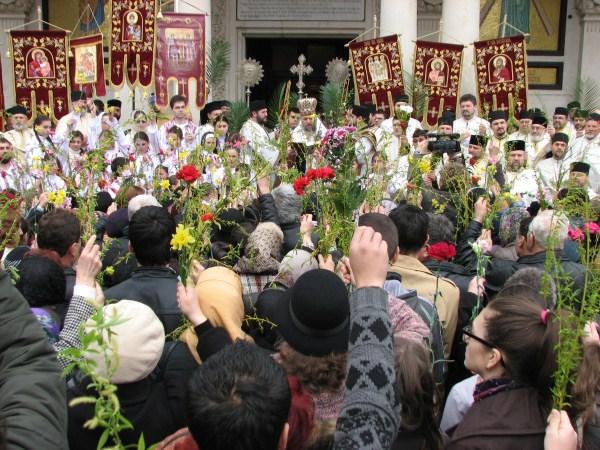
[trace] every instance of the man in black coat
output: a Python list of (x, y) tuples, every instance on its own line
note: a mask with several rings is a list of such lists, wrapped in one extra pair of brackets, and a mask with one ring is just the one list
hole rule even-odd
[(145, 206), (140, 209), (132, 216), (129, 226), (129, 235), (130, 245), (140, 266), (134, 270), (130, 278), (106, 290), (105, 294), (106, 300), (119, 300), (123, 299), (134, 300), (144, 303), (151, 308), (162, 322), (167, 335), (176, 329), (182, 322), (182, 317), (177, 304), (176, 292), (178, 280), (176, 271), (167, 265), (171, 256), (170, 242), (175, 231), (176, 227), (174, 219), (164, 208), (155, 206)]

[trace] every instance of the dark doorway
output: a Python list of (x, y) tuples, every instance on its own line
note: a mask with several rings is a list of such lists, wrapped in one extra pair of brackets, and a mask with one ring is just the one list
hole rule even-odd
[(306, 58), (306, 64), (312, 66), (313, 72), (304, 78), (305, 87), (304, 92), (311, 96), (318, 97), (319, 87), (327, 82), (325, 72), (327, 63), (334, 58), (348, 59), (348, 49), (343, 46), (353, 37), (343, 38), (332, 38), (321, 37), (317, 38), (246, 38), (246, 57), (255, 59), (262, 64), (264, 72), (263, 78), (259, 85), (252, 88), (251, 98), (269, 100), (277, 87), (283, 82), (292, 81), (291, 90), (297, 91), (295, 84), (299, 78), (290, 72), (290, 67), (298, 63), (299, 54), (304, 54)]

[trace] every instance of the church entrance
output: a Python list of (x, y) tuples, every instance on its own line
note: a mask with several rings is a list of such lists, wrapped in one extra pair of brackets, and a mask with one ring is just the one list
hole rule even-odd
[(255, 59), (262, 64), (264, 72), (263, 80), (252, 89), (251, 99), (264, 99), (269, 101), (274, 91), (281, 83), (292, 80), (291, 91), (297, 91), (295, 84), (298, 80), (298, 76), (290, 73), (290, 67), (298, 63), (298, 58), (302, 53), (306, 58), (305, 65), (310, 65), (313, 69), (312, 73), (304, 78), (305, 87), (303, 91), (309, 95), (318, 98), (319, 87), (327, 82), (325, 71), (327, 63), (336, 57), (344, 60), (348, 60), (348, 49), (343, 46), (353, 37), (343, 38), (246, 38), (246, 57)]

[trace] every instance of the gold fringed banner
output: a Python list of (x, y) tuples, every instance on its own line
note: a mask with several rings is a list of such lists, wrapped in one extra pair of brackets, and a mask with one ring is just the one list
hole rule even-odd
[(111, 28), (109, 68), (110, 72), (110, 81), (113, 86), (119, 87), (123, 85), (125, 81), (132, 87), (149, 87), (153, 81), (155, 50), (157, 0), (111, 0)]
[(39, 113), (57, 119), (68, 113), (68, 103), (69, 81), (66, 32), (62, 30), (14, 30), (10, 32), (12, 49), (15, 92), (15, 102), (27, 108), (32, 118)]
[(178, 85), (178, 93), (185, 96), (189, 99), (189, 86), (191, 79), (196, 81), (196, 105), (202, 109), (206, 103), (205, 50), (205, 16), (198, 14), (185, 14), (163, 13), (164, 17), (158, 23), (157, 39), (156, 77), (155, 85), (156, 91), (156, 102), (159, 107), (165, 107), (169, 104), (168, 86), (169, 80), (174, 80)]
[(393, 97), (400, 94), (404, 93), (404, 86), (401, 51), (398, 35), (391, 35), (383, 37), (359, 42), (354, 42), (349, 45), (351, 61), (355, 85), (355, 92), (359, 99), (359, 104), (372, 104), (379, 108), (389, 111), (393, 111)]
[(85, 91), (88, 97), (99, 96), (106, 96), (106, 88), (103, 57), (103, 50), (102, 46), (103, 38), (102, 34), (70, 39), (69, 45), (71, 50), (70, 63), (70, 77), (72, 89)]
[(517, 115), (520, 111), (527, 110), (527, 73), (526, 44), (524, 36), (514, 36), (498, 39), (475, 42), (474, 45), (479, 103), (482, 115), (487, 116), (488, 112), (494, 110), (500, 110), (507, 111), (509, 115)]
[(436, 127), (438, 119), (444, 110), (450, 110), (456, 114), (457, 100), (460, 84), (463, 45), (459, 45), (424, 41), (417, 41), (415, 47), (414, 70), (413, 82), (420, 81), (428, 91), (428, 101), (427, 108), (422, 117), (418, 117), (428, 129)]

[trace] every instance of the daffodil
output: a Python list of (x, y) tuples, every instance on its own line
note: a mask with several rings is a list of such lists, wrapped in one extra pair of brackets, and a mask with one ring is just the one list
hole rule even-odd
[(66, 197), (66, 192), (62, 189), (55, 192), (49, 192), (48, 195), (48, 199), (49, 203), (51, 203), (56, 207), (60, 207), (64, 204)]
[(179, 159), (181, 160), (185, 160), (187, 157), (189, 153), (190, 152), (184, 151), (180, 151), (179, 154)]
[(174, 234), (170, 243), (172, 249), (177, 250), (181, 250), (187, 247), (195, 242), (194, 237), (190, 234), (190, 229), (186, 227), (182, 224), (177, 226), (175, 234)]
[(114, 274), (115, 270), (113, 266), (107, 266), (104, 271), (106, 275), (111, 276)]
[(168, 189), (170, 187), (170, 183), (168, 179), (164, 179), (166, 180), (161, 180), (158, 184), (160, 188), (164, 190), (164, 189)]

